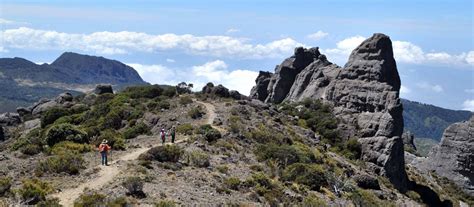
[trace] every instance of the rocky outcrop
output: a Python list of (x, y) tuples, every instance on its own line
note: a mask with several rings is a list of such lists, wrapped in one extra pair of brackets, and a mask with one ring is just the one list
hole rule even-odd
[(258, 76), (255, 82), (256, 82), (256, 84), (251, 90), (250, 94), (250, 98), (255, 99), (257, 99), (261, 101), (266, 101), (264, 100), (268, 97), (268, 93), (267, 89), (271, 79), (272, 73), (263, 71), (260, 71)]
[(447, 178), (451, 180), (463, 189), (467, 193), (471, 196), (474, 196), (474, 136), (473, 138), (474, 130), (474, 117), (473, 115), (469, 121), (461, 122), (452, 124), (445, 130), (441, 141), (439, 145), (433, 148), (426, 159), (422, 159), (420, 163), (411, 163), (421, 170), (430, 171), (434, 171), (439, 175)]
[(21, 119), (19, 115), (20, 114), (14, 113), (7, 112), (7, 113), (0, 114), (0, 126), (15, 126), (21, 123)]
[(28, 107), (19, 107), (17, 108), (17, 112), (21, 118), (29, 117), (30, 118), (34, 117), (38, 117), (44, 112), (52, 108), (57, 107), (61, 107), (68, 108), (72, 106), (73, 106), (73, 97), (71, 93), (65, 92), (66, 93), (62, 93), (52, 100), (50, 99), (43, 98), (39, 100), (39, 101)]
[(98, 85), (97, 85), (94, 91), (95, 94), (99, 95), (107, 93), (112, 93), (113, 95), (113, 90), (111, 85), (109, 84), (103, 84), (105, 85), (100, 84)]
[(399, 96), (400, 81), (394, 57), (390, 38), (383, 34), (375, 34), (360, 45), (352, 52), (346, 65), (342, 68), (328, 61), (325, 55), (320, 54), (318, 48), (305, 49), (297, 47), (293, 56), (283, 61), (275, 70), (275, 74), (271, 75), (267, 88), (267, 97), (261, 90), (265, 87), (268, 74), (260, 74), (256, 81), (257, 85), (252, 89), (251, 97), (270, 103), (279, 103), (283, 101), (300, 101), (307, 98), (319, 99), (334, 106), (334, 113), (341, 121), (339, 129), (344, 139), (352, 136), (359, 137), (359, 141), (362, 145), (362, 159), (373, 163), (371, 169), (377, 173), (386, 175), (395, 186), (401, 190), (405, 190), (407, 186), (407, 178), (404, 168), (404, 156), (402, 135), (403, 129), (402, 107)]
[(229, 98), (229, 97), (238, 100), (245, 99), (246, 97), (240, 94), (238, 91), (232, 90), (227, 89), (227, 88), (220, 84), (216, 86), (214, 86), (214, 84), (210, 82), (211, 83), (208, 83), (203, 87), (202, 92), (204, 94), (208, 94), (218, 96), (218, 97)]
[(5, 140), (5, 136), (3, 127), (0, 125), (0, 141), (4, 141)]
[(414, 141), (414, 134), (409, 131), (407, 131), (402, 134), (402, 137), (403, 141), (405, 148), (406, 148), (410, 150), (416, 151), (416, 147)]

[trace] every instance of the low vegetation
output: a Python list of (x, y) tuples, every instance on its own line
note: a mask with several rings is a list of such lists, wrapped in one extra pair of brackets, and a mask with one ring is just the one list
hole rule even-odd
[(38, 179), (26, 179), (22, 181), (22, 186), (17, 191), (22, 200), (22, 201), (27, 202), (31, 205), (33, 205), (37, 203), (42, 201), (46, 201), (46, 196), (54, 191), (51, 185)]
[(139, 158), (141, 160), (151, 160), (149, 161), (155, 160), (161, 162), (176, 162), (180, 159), (183, 154), (184, 151), (179, 146), (175, 145), (167, 145), (163, 146), (153, 147), (145, 153), (140, 155)]
[(199, 134), (203, 135), (207, 142), (213, 142), (221, 138), (222, 136), (220, 132), (212, 127), (211, 125), (207, 124), (200, 126), (200, 127), (198, 131)]

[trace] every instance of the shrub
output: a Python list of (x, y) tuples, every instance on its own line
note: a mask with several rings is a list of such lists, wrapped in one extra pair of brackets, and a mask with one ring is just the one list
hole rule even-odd
[(34, 144), (28, 144), (19, 149), (21, 150), (20, 151), (24, 154), (29, 155), (34, 155), (40, 153), (42, 151), (42, 147), (38, 145)]
[(59, 200), (58, 198), (47, 198), (46, 200), (38, 202), (36, 205), (36, 207), (62, 207), (62, 205), (60, 205)]
[(179, 103), (182, 105), (186, 106), (187, 105), (193, 103), (193, 101), (191, 97), (187, 96), (184, 96), (180, 97)]
[(192, 108), (188, 111), (188, 115), (193, 119), (198, 119), (202, 117), (205, 113), (202, 108), (201, 106), (197, 106)]
[(78, 129), (74, 126), (70, 124), (59, 124), (53, 126), (47, 131), (46, 136), (46, 141), (49, 146), (52, 146), (57, 143), (63, 141), (70, 141), (79, 143), (83, 143), (87, 142), (87, 134), (84, 132)]
[(15, 141), (15, 142), (11, 147), (12, 150), (17, 150), (27, 145), (31, 144), (41, 146), (45, 144), (43, 139), (42, 136), (42, 129), (38, 128), (36, 128), (32, 130), (26, 135), (27, 136), (21, 137)]
[(228, 188), (234, 190), (238, 190), (241, 182), (239, 178), (233, 177), (231, 177), (226, 179), (225, 178), (224, 183), (227, 187)]
[(45, 201), (46, 197), (49, 193), (53, 192), (53, 188), (47, 183), (35, 178), (36, 179), (27, 179), (22, 181), (22, 187), (17, 190), (23, 201), (30, 201), (34, 203), (28, 203), (29, 205), (33, 205), (40, 201)]
[(283, 142), (285, 136), (281, 133), (273, 130), (273, 131), (269, 129), (269, 128), (262, 124), (260, 124), (257, 129), (252, 129), (248, 135), (246, 136), (260, 143), (275, 143), (279, 144), (283, 143)]
[(107, 114), (103, 119), (102, 126), (103, 129), (120, 129), (122, 126), (122, 119), (118, 111), (114, 110), (113, 110)]
[(268, 144), (264, 145), (259, 145), (256, 150), (255, 153), (258, 159), (261, 161), (273, 159), (277, 161), (283, 167), (299, 162), (304, 163), (309, 163), (315, 161), (314, 155), (309, 148), (301, 144), (289, 145), (285, 145)]
[(284, 170), (282, 178), (287, 181), (293, 181), (302, 184), (306, 185), (313, 190), (319, 190), (321, 186), (327, 186), (327, 180), (325, 176), (323, 167), (321, 165), (315, 164), (296, 163), (289, 166)]
[(410, 198), (413, 200), (418, 202), (421, 203), (423, 202), (420, 195), (417, 192), (413, 191), (407, 191), (405, 194)]
[(324, 207), (328, 206), (325, 200), (322, 199), (313, 194), (310, 194), (304, 198), (303, 201), (302, 206), (309, 207)]
[(57, 119), (64, 116), (69, 115), (69, 111), (63, 108), (55, 107), (53, 108), (48, 110), (42, 114), (41, 119), (41, 127), (43, 128), (50, 124), (54, 123)]
[(350, 193), (349, 198), (351, 199), (355, 206), (394, 206), (391, 202), (387, 201), (384, 201), (378, 198), (372, 191), (360, 189), (358, 189)]
[(9, 192), (12, 184), (12, 179), (9, 177), (0, 177), (0, 196), (4, 196), (5, 194)]
[(35, 171), (37, 175), (41, 175), (44, 173), (60, 173), (64, 172), (73, 175), (78, 174), (80, 169), (84, 168), (84, 161), (81, 155), (67, 151), (63, 151), (61, 154), (55, 155), (46, 159), (46, 160), (39, 162), (39, 163)]
[(176, 127), (177, 134), (178, 133), (188, 135), (192, 135), (194, 130), (194, 128), (191, 124), (187, 123), (183, 124), (181, 124)]
[(96, 193), (86, 193), (86, 194), (79, 195), (81, 196), (74, 202), (74, 207), (83, 207), (100, 206), (104, 205), (106, 202), (106, 196), (102, 194)]
[(155, 204), (155, 207), (175, 207), (176, 205), (174, 201), (166, 200), (162, 200)]
[(183, 151), (179, 146), (175, 145), (167, 145), (163, 146), (160, 146), (154, 147), (149, 150), (145, 153), (140, 155), (139, 158), (141, 160), (156, 160), (160, 162), (176, 162), (179, 160), (183, 153)]
[(150, 85), (148, 86), (134, 86), (126, 88), (123, 92), (125, 94), (132, 98), (136, 99), (139, 98), (146, 98), (150, 99), (158, 97), (163, 94), (164, 89), (157, 85)]
[(69, 141), (64, 141), (54, 145), (51, 149), (51, 153), (55, 155), (58, 155), (66, 153), (83, 153), (92, 151), (92, 147), (90, 145), (86, 144), (82, 144), (76, 143)]
[(169, 101), (165, 100), (162, 101), (161, 100), (158, 104), (158, 107), (161, 109), (170, 109), (171, 107), (171, 105)]
[(217, 166), (216, 169), (221, 173), (225, 174), (229, 171), (229, 167), (226, 165), (219, 165), (221, 166)]
[(346, 143), (345, 141), (344, 146), (342, 150), (342, 154), (346, 157), (350, 159), (359, 159), (361, 155), (362, 151), (362, 147), (360, 143), (358, 142), (357, 138), (350, 138)]
[(137, 137), (138, 135), (147, 134), (151, 134), (150, 129), (147, 125), (142, 122), (139, 122), (134, 126), (127, 129), (123, 132), (123, 137), (126, 139), (131, 139)]
[(107, 140), (109, 145), (115, 150), (125, 150), (126, 146), (125, 145), (125, 140), (123, 136), (122, 136), (117, 132), (114, 130), (108, 129), (101, 132), (100, 131), (100, 136), (93, 142), (94, 146), (98, 146), (104, 139)]
[(212, 142), (217, 140), (218, 139), (222, 137), (221, 133), (217, 130), (212, 127), (211, 125), (207, 124), (206, 125), (202, 125), (199, 129), (199, 134), (205, 135), (204, 136), (208, 142)]
[(165, 88), (163, 92), (163, 95), (171, 98), (175, 96), (176, 96), (177, 92), (176, 89), (177, 88), (173, 86), (169, 87), (169, 86)]
[(210, 156), (204, 152), (195, 150), (195, 151), (190, 152), (186, 153), (187, 162), (192, 165), (198, 167), (208, 167), (210, 164)]
[(128, 190), (128, 191), (127, 195), (139, 198), (143, 198), (147, 196), (145, 194), (143, 191), (143, 182), (141, 178), (137, 177), (128, 177), (122, 184), (122, 186)]

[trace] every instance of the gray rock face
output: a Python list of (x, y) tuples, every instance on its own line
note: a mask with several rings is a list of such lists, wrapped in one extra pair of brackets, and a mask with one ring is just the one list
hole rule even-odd
[(401, 190), (405, 190), (407, 186), (407, 176), (404, 169), (404, 156), (402, 135), (403, 129), (402, 107), (399, 96), (400, 81), (393, 53), (391, 41), (389, 37), (383, 34), (375, 34), (363, 42), (351, 53), (349, 60), (343, 68), (329, 62), (325, 56), (319, 53), (318, 48), (307, 49), (297, 48), (293, 56), (285, 60), (276, 68), (275, 73), (271, 77), (267, 87), (267, 97), (262, 97), (266, 94), (256, 90), (265, 87), (267, 77), (263, 75), (258, 77), (251, 97), (270, 103), (279, 103), (283, 101), (300, 101), (307, 98), (319, 99), (334, 106), (334, 113), (341, 121), (339, 128), (341, 136), (346, 139), (352, 136), (359, 137), (359, 141), (362, 145), (362, 159), (375, 164), (373, 168), (376, 173), (386, 175), (395, 186)]
[(21, 123), (21, 119), (19, 115), (20, 114), (14, 113), (7, 112), (7, 113), (0, 114), (0, 126), (15, 126)]
[(404, 145), (404, 146), (410, 149), (416, 150), (416, 147), (414, 143), (414, 134), (409, 131), (402, 133), (402, 137)]
[(4, 141), (5, 140), (5, 136), (3, 127), (1, 125), (0, 128), (0, 141)]
[(267, 89), (271, 79), (272, 73), (263, 71), (260, 71), (258, 76), (255, 82), (256, 82), (256, 84), (251, 90), (250, 94), (250, 98), (255, 99), (257, 99), (261, 101), (265, 101), (265, 100), (268, 95), (268, 93)]
[(450, 125), (445, 131), (439, 145), (433, 148), (427, 158), (420, 163), (414, 165), (419, 168), (430, 171), (434, 171), (439, 175), (447, 178), (451, 180), (463, 189), (467, 193), (472, 196), (474, 196), (474, 136), (473, 138), (474, 130), (474, 117), (473, 115), (469, 121), (461, 122)]
[(364, 174), (360, 175), (357, 175), (353, 178), (359, 187), (366, 189), (371, 189), (380, 190), (380, 186), (378, 180), (374, 177), (373, 177), (369, 175)]
[(62, 103), (69, 102), (73, 101), (73, 97), (71, 93), (65, 92), (66, 93), (61, 93), (60, 95), (55, 98), (55, 102), (62, 104)]
[(107, 84), (108, 85), (104, 85), (98, 84), (100, 85), (97, 85), (94, 91), (95, 94), (99, 95), (107, 93), (113, 93), (113, 90), (111, 85)]
[(247, 97), (242, 95), (237, 91), (227, 89), (227, 88), (220, 84), (216, 86), (214, 86), (214, 84), (210, 82), (211, 83), (207, 83), (206, 86), (203, 87), (202, 92), (202, 93), (207, 94), (215, 95), (219, 97), (229, 98), (230, 97), (237, 100), (245, 99)]

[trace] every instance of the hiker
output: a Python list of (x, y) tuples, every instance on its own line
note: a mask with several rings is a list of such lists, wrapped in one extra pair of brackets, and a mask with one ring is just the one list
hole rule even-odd
[(176, 130), (175, 126), (173, 125), (170, 131), (171, 137), (171, 141), (173, 144), (175, 140)]
[(107, 166), (108, 166), (107, 157), (108, 151), (112, 150), (111, 149), (111, 147), (107, 144), (108, 142), (105, 138), (99, 146), (99, 151), (101, 155), (101, 164)]
[(162, 144), (166, 143), (165, 142), (166, 136), (165, 130), (166, 129), (162, 128), (160, 134), (162, 140)]

